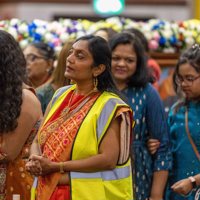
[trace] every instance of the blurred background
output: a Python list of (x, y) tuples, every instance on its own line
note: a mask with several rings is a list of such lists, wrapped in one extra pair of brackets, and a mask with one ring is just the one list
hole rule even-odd
[[(84, 18), (95, 21), (103, 18), (94, 12), (96, 11), (93, 8), (93, 0), (33, 0), (29, 1), (21, 0), (0, 0), (0, 19), (10, 19), (14, 17), (29, 21), (35, 19), (52, 20), (60, 18), (60, 17), (76, 19)], [(170, 20), (187, 20), (187, 19), (199, 17), (199, 0), (124, 0), (125, 6), (123, 11), (119, 16), (127, 17), (136, 20), (147, 20), (151, 18), (156, 18)], [(107, 2), (111, 1), (113, 0), (107, 0)], [(115, 7), (115, 4), (111, 6)]]
[(149, 54), (158, 64), (160, 68), (158, 79), (158, 88), (160, 95), (163, 100), (175, 95), (172, 85), (172, 77), (173, 71), (181, 52), (190, 47), (196, 43), (200, 44), (200, 0), (32, 0), (28, 1), (22, 0), (0, 0), (0, 28), (5, 30), (12, 34), (19, 43), (22, 49), (32, 42), (42, 41), (53, 47), (58, 56), (64, 44), (70, 39), (74, 39), (83, 35), (93, 33), (99, 29), (104, 28), (111, 28), (118, 32), (130, 28), (135, 28), (142, 32), (147, 40), (147, 45), (149, 49)]

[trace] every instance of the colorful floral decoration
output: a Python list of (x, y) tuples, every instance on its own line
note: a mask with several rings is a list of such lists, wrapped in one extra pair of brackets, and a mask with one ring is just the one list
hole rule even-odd
[(181, 22), (168, 21), (164, 20), (156, 19), (151, 19), (147, 21), (135, 21), (128, 18), (111, 17), (100, 21), (94, 22), (84, 19), (73, 20), (71, 19), (61, 19), (57, 21), (52, 21), (50, 22), (36, 19), (31, 22), (27, 22), (19, 19), (15, 19), (0, 21), (0, 28), (7, 31), (12, 34), (14, 38), (18, 41), (22, 49), (26, 47), (31, 42), (43, 41), (47, 43), (54, 48), (57, 53), (59, 53), (64, 43), (69, 39), (75, 39), (81, 36), (94, 33), (98, 29), (103, 27), (112, 28), (118, 32), (131, 27), (136, 28), (143, 32), (147, 38), (150, 51), (155, 52), (169, 53), (173, 53), (180, 52), (189, 47), (195, 43), (200, 43), (200, 21), (194, 19)]

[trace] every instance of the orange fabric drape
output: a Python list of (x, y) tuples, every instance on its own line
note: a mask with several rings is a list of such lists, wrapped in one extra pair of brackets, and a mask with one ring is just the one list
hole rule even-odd
[(50, 199), (51, 200), (70, 200), (70, 186), (57, 186), (52, 195)]

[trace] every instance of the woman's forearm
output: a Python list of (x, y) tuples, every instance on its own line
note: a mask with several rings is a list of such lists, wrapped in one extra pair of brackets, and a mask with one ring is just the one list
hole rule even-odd
[(73, 171), (80, 172), (92, 172), (105, 170), (109, 170), (114, 169), (116, 165), (119, 158), (120, 151), (119, 132), (119, 120), (117, 117), (116, 119), (112, 121), (110, 126), (107, 131), (99, 147), (98, 152), (97, 154), (93, 155), (88, 155), (88, 157), (77, 160), (73, 160), (64, 162), (52, 162), (42, 156), (31, 156), (32, 161), (33, 160), (39, 160), (41, 166), (44, 173), (48, 174), (49, 173), (60, 171), (60, 167), (62, 167), (65, 172)]
[[(180, 180), (172, 185), (171, 188), (173, 191), (181, 195), (186, 195), (192, 191), (192, 188), (193, 190), (195, 186), (198, 187), (200, 186), (200, 174), (197, 174), (197, 175), (183, 179)], [(193, 182), (194, 181), (196, 182)]]
[(117, 163), (117, 159), (112, 159), (108, 156), (103, 155), (105, 154), (100, 154), (92, 156), (88, 158), (78, 160), (74, 160), (62, 162), (53, 162), (49, 160), (49, 159), (42, 156), (34, 155), (35, 154), (31, 155), (31, 161), (30, 161), (27, 165), (29, 171), (31, 171), (31, 166), (33, 163), (29, 163), (31, 162), (35, 162), (34, 163), (38, 162), (40, 163), (40, 168), (41, 166), (42, 172), (41, 170), (42, 175), (46, 175), (52, 173), (59, 172), (64, 173), (72, 171), (77, 172), (94, 172), (107, 170), (111, 170), (115, 167)]
[(156, 200), (161, 200), (163, 197), (164, 192), (167, 181), (168, 175), (168, 171), (161, 170), (163, 171), (158, 171), (154, 172), (153, 177), (153, 179), (151, 191), (151, 198)]
[(91, 157), (79, 160), (68, 161), (63, 163), (63, 167), (64, 171), (69, 171), (86, 172), (91, 172), (105, 170), (110, 170), (114, 169), (117, 163), (117, 160), (112, 160), (108, 158), (105, 155), (101, 154), (97, 154), (99, 155), (91, 156)]
[(30, 155), (34, 154), (35, 155), (41, 155), (41, 150), (39, 146), (39, 145), (36, 140), (34, 140), (31, 146), (30, 151)]

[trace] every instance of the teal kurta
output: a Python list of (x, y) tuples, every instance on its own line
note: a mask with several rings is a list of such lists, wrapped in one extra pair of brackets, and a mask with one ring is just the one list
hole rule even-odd
[[(174, 105), (169, 114), (168, 123), (169, 121), (171, 139), (172, 141), (173, 163), (173, 169), (170, 174), (169, 179), (169, 188), (174, 183), (180, 180), (200, 173), (200, 163), (195, 154), (187, 135), (185, 128), (185, 106), (181, 106), (175, 114), (174, 109)], [(196, 103), (190, 102), (188, 106), (188, 124), (190, 133), (193, 140), (200, 153), (200, 102)], [(167, 192), (168, 195), (166, 199), (169, 200), (194, 200), (194, 193), (188, 197), (183, 197), (173, 192), (172, 190), (168, 189)]]

